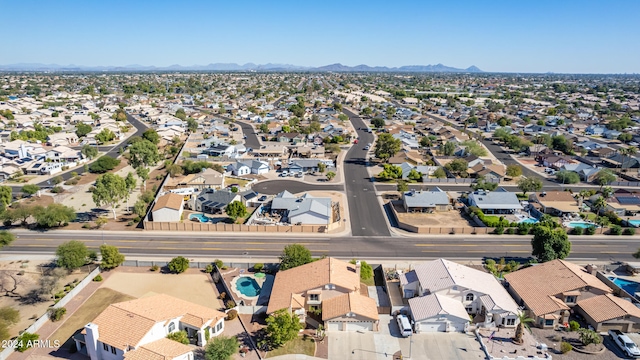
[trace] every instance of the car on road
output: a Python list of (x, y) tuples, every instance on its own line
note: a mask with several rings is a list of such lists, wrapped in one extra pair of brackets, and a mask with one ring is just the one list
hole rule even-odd
[(617, 345), (618, 345), (627, 356), (632, 357), (640, 357), (640, 350), (637, 346), (627, 335), (622, 332), (618, 330), (609, 330), (609, 334)]

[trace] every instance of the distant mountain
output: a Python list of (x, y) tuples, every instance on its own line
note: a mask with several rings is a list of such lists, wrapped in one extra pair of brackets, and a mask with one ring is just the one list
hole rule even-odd
[(82, 66), (72, 64), (68, 65), (29, 63), (18, 63), (16, 64), (0, 65), (0, 71), (66, 71), (70, 72), (95, 71), (115, 72), (130, 71), (285, 71), (348, 72), (455, 72), (483, 72), (478, 67), (473, 66), (463, 69), (446, 66), (442, 64), (432, 65), (413, 65), (397, 67), (374, 66), (374, 67), (363, 64), (355, 66), (347, 66), (339, 63), (318, 67), (307, 67), (288, 64), (274, 64), (270, 63), (261, 65), (252, 63), (248, 63), (241, 65), (234, 63), (211, 63), (207, 65), (200, 65), (184, 66), (177, 64), (164, 67), (148, 66), (136, 64), (121, 66)]

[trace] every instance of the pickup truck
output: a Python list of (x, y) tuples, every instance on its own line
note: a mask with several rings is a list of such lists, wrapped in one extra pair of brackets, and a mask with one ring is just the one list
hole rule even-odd
[(640, 350), (634, 342), (625, 334), (618, 330), (609, 330), (609, 334), (617, 345), (618, 345), (627, 356), (632, 357), (640, 357)]

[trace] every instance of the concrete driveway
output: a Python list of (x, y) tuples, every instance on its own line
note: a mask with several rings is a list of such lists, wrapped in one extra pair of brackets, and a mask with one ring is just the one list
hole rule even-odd
[(472, 360), (484, 359), (484, 354), (474, 336), (460, 333), (442, 333), (414, 334), (412, 338), (414, 343), (410, 344), (410, 338), (402, 338), (392, 316), (380, 316), (381, 329), (378, 333), (342, 332), (326, 332), (329, 339), (329, 359), (362, 360), (392, 360), (394, 353), (401, 351), (404, 359), (419, 360), (438, 360), (442, 359), (461, 360)]

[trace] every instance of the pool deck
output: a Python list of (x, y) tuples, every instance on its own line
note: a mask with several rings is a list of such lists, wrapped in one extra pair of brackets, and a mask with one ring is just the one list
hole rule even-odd
[(265, 277), (261, 278), (256, 278), (254, 274), (248, 273), (243, 273), (241, 272), (239, 276), (233, 278), (230, 283), (231, 289), (234, 293), (237, 298), (245, 300), (245, 302), (249, 301), (253, 303), (257, 302), (258, 298), (259, 298), (259, 294), (255, 296), (248, 296), (241, 293), (237, 288), (237, 281), (242, 277), (248, 277), (254, 279), (258, 285), (262, 290), (262, 286), (265, 281)]

